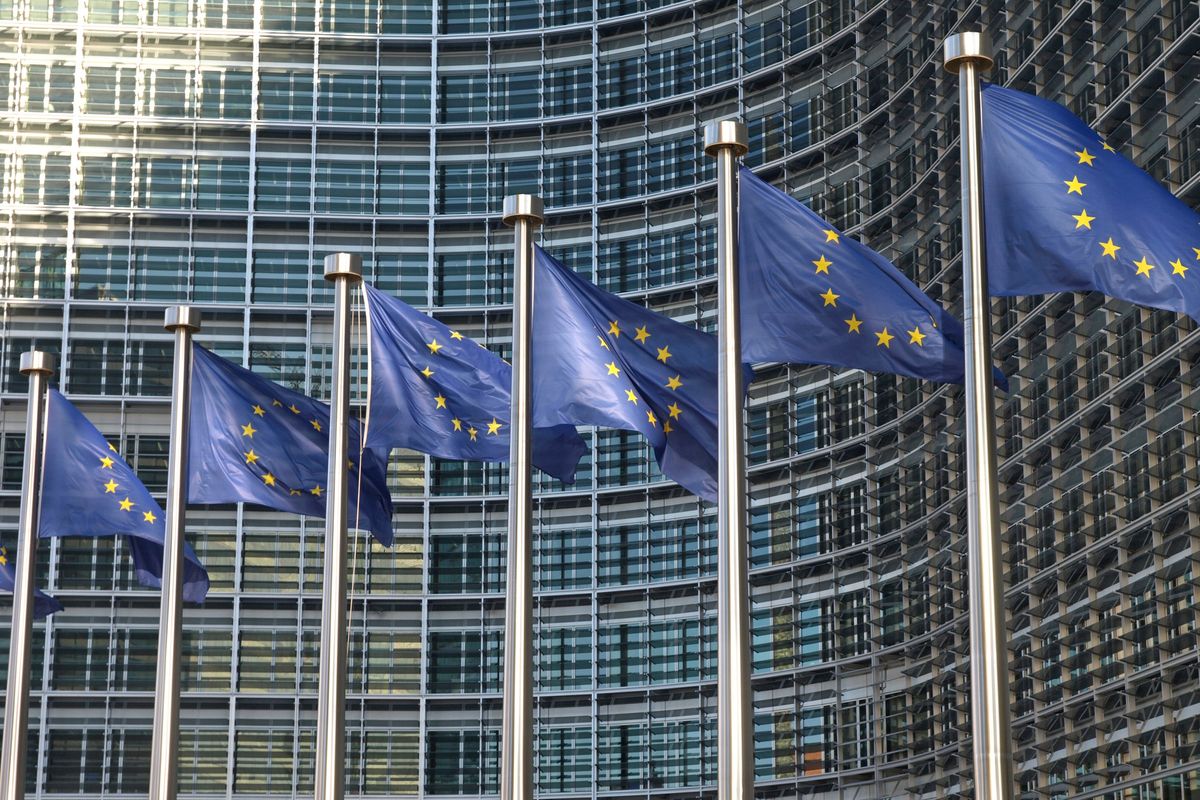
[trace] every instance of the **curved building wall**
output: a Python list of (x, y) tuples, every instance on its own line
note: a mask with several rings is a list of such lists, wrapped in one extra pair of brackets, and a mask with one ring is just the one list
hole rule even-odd
[[(956, 81), (940, 67), (944, 35), (983, 24), (997, 39), (997, 80), (1066, 103), (1192, 206), (1200, 205), (1198, 8), (1191, 0), (917, 4), (842, 0), (740, 3), (532, 0), (0, 0), (2, 345), (0, 535), (14, 542), (25, 404), (16, 359), (32, 345), (62, 354), (61, 387), (116, 441), (154, 492), (164, 491), (170, 339), (161, 326), (163, 305), (188, 301), (204, 309), (202, 343), (276, 380), (325, 397), (330, 365), (331, 296), (321, 277), (321, 256), (338, 249), (361, 253), (369, 279), (506, 355), (510, 345), (511, 233), (497, 219), (503, 195), (528, 190), (547, 200), (546, 247), (599, 285), (711, 330), (715, 311), (713, 165), (699, 147), (703, 122), (740, 114), (752, 133), (747, 164), (889, 258), (945, 305), (960, 306)], [(1086, 294), (995, 302), (996, 349), (1014, 390), (999, 400), (1016, 762), (1021, 797), (1200, 797), (1200, 675), (1196, 647), (1198, 337), (1191, 321)], [(751, 389), (749, 430), (756, 773), (761, 797), (955, 797), (971, 791), (961, 390), (856, 372), (766, 366)], [(601, 430), (574, 487), (540, 478), (537, 512), (537, 789), (542, 798), (715, 796), (716, 547), (713, 509), (663, 479), (639, 436)], [(347, 773), (350, 796), (491, 795), (497, 793), (506, 515), (504, 466), (440, 461), (409, 453), (393, 457), (396, 547), (356, 544)], [(214, 577), (209, 602), (186, 612), (181, 791), (185, 798), (303, 796), (312, 792), (323, 522), (235, 506), (191, 510), (188, 535)], [(79, 539), (44, 544), (40, 577), (71, 609), (38, 628), (28, 784), (32, 798), (133, 796), (145, 791), (159, 593), (137, 587), (119, 542)]]

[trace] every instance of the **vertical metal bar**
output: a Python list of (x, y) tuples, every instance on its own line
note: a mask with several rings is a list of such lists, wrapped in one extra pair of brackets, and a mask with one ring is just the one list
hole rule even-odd
[(31, 645), (34, 610), (34, 595), (46, 414), (46, 395), (49, 379), (55, 368), (54, 355), (40, 351), (29, 351), (21, 355), (20, 372), (28, 377), (28, 403), (22, 490), (16, 554), (15, 578), (2, 749), (0, 753), (0, 798), (7, 800), (23, 800), (25, 793), (25, 773), (31, 658)]
[(345, 700), (348, 646), (347, 593), (348, 441), (350, 354), (351, 288), (362, 279), (361, 256), (348, 253), (335, 253), (324, 259), (325, 278), (334, 284), (333, 353), (331, 384), (324, 565), (315, 784), (314, 800), (339, 800), (344, 796), (345, 738)]
[(1011, 800), (1014, 790), (1010, 720), (1007, 640), (1004, 601), (997, 484), (989, 293), (987, 283), (981, 151), (981, 108), (980, 73), (990, 70), (993, 62), (990, 38), (980, 31), (949, 36), (944, 45), (944, 67), (959, 77), (964, 312), (968, 540), (969, 616), (971, 687), (971, 716), (975, 796), (987, 800)]
[(160, 619), (151, 758), (149, 800), (174, 800), (177, 789), (178, 732), (181, 683), (181, 648), (182, 632), (185, 514), (187, 497), (188, 429), (190, 414), (190, 385), (192, 361), (192, 336), (200, 327), (200, 312), (190, 306), (175, 306), (165, 311), (164, 327), (173, 332), (175, 341), (173, 370), (165, 532), (161, 585)]
[(719, 393), (718, 424), (719, 430), (718, 589), (718, 800), (752, 800), (754, 791), (753, 722), (749, 636), (749, 598), (746, 525), (747, 514), (743, 413), (744, 401), (740, 338), (738, 265), (738, 158), (749, 150), (746, 126), (737, 120), (725, 120), (705, 125), (705, 152), (717, 159), (717, 254), (719, 357), (718, 373)]
[(514, 227), (514, 264), (512, 390), (511, 400), (508, 529), (500, 799), (505, 800), (533, 800), (533, 702), (532, 475), (531, 341), (534, 289), (533, 252), (533, 230), (544, 221), (543, 203), (538, 196), (520, 194), (504, 197), (502, 221)]

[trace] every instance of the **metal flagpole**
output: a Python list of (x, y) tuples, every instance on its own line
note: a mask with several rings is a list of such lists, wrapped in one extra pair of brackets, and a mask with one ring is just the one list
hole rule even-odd
[(504, 197), (502, 219), (514, 228), (514, 268), (512, 381), (507, 564), (500, 799), (505, 800), (533, 800), (533, 682), (532, 511), (532, 471), (531, 342), (533, 303), (533, 230), (545, 220), (542, 200), (535, 195), (519, 194)]
[(325, 278), (334, 283), (333, 358), (326, 503), (325, 563), (323, 588), (315, 784), (314, 800), (340, 800), (344, 793), (345, 730), (345, 697), (348, 650), (347, 594), (348, 440), (351, 321), (351, 287), (362, 279), (361, 256), (348, 253), (335, 253), (324, 259)]
[(159, 643), (154, 713), (149, 796), (150, 800), (174, 800), (177, 788), (178, 731), (181, 681), (181, 655), (185, 526), (185, 508), (187, 500), (188, 428), (190, 412), (190, 385), (192, 362), (192, 336), (200, 327), (200, 312), (190, 306), (174, 306), (165, 311), (164, 327), (173, 332), (175, 339), (173, 373), (164, 551), (162, 568)]
[(951, 35), (944, 44), (944, 67), (959, 76), (965, 359), (965, 395), (967, 414), (967, 479), (969, 622), (974, 781), (976, 798), (991, 800), (1012, 800), (1014, 787), (1008, 686), (1007, 635), (1004, 606), (997, 484), (990, 317), (983, 211), (983, 180), (981, 158), (981, 110), (980, 73), (990, 70), (993, 63), (991, 39), (982, 31)]
[(749, 150), (746, 126), (735, 119), (706, 124), (704, 151), (717, 159), (717, 248), (719, 359), (719, 403), (718, 618), (718, 800), (752, 800), (754, 791), (753, 720), (750, 679), (748, 576), (746, 523), (747, 516), (743, 412), (743, 378), (740, 340), (738, 262), (738, 158)]
[(2, 748), (0, 752), (0, 798), (7, 800), (23, 800), (25, 793), (26, 742), (29, 704), (32, 629), (35, 606), (34, 595), (46, 414), (46, 395), (49, 378), (55, 367), (54, 355), (41, 351), (29, 351), (21, 355), (20, 372), (28, 377), (28, 402), (22, 494), (20, 504), (14, 592)]

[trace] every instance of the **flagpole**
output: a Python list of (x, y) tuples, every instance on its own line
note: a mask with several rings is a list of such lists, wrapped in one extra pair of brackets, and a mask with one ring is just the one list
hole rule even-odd
[(965, 403), (967, 411), (967, 498), (971, 715), (975, 795), (982, 800), (1011, 800), (1014, 788), (1010, 720), (1007, 637), (1004, 603), (997, 484), (990, 317), (983, 210), (984, 199), (981, 154), (981, 105), (980, 74), (989, 71), (993, 64), (991, 40), (985, 32), (968, 32), (951, 35), (944, 43), (944, 67), (959, 77), (965, 360)]
[(345, 731), (345, 697), (348, 654), (347, 590), (348, 446), (351, 297), (351, 287), (361, 281), (362, 264), (360, 255), (336, 252), (324, 259), (325, 279), (334, 283), (333, 357), (330, 408), (323, 588), (315, 784), (314, 800), (341, 800), (344, 793)]
[(531, 342), (533, 303), (533, 231), (545, 220), (542, 199), (526, 193), (504, 197), (502, 220), (514, 228), (514, 270), (512, 366), (507, 561), (500, 800), (533, 800), (533, 666), (532, 527), (532, 473)]
[(22, 492), (20, 504), (9, 656), (2, 748), (0, 752), (0, 798), (7, 800), (23, 800), (25, 793), (25, 769), (29, 702), (32, 628), (35, 609), (34, 595), (46, 416), (46, 397), (49, 378), (55, 367), (54, 355), (41, 351), (29, 351), (21, 354), (20, 372), (28, 377), (28, 398)]
[(173, 332), (175, 345), (173, 372), (164, 550), (161, 583), (161, 602), (149, 793), (150, 800), (175, 800), (177, 786), (178, 731), (181, 683), (181, 659), (186, 491), (187, 487), (188, 433), (192, 355), (192, 336), (200, 327), (200, 312), (189, 306), (177, 306), (166, 309), (163, 327)]
[(705, 125), (705, 152), (717, 159), (717, 242), (719, 385), (718, 430), (719, 453), (718, 570), (718, 800), (752, 800), (754, 794), (753, 719), (750, 678), (748, 576), (746, 522), (747, 517), (743, 409), (743, 384), (739, 313), (738, 252), (738, 158), (748, 151), (747, 127), (737, 120), (723, 120)]

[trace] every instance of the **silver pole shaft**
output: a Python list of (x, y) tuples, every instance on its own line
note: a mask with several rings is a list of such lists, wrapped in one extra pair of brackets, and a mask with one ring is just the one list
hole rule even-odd
[(10, 649), (4, 719), (2, 751), (0, 755), (0, 798), (7, 800), (23, 800), (25, 793), (25, 770), (30, 683), (31, 645), (34, 611), (34, 593), (45, 432), (46, 394), (50, 375), (54, 369), (54, 356), (38, 351), (22, 353), (20, 371), (28, 377), (28, 403), (22, 492), (20, 506), (12, 619), (10, 629)]
[(709, 124), (705, 130), (705, 150), (717, 158), (717, 255), (719, 355), (718, 373), (719, 391), (718, 424), (719, 429), (718, 590), (718, 800), (752, 800), (754, 791), (753, 722), (749, 636), (749, 597), (746, 522), (747, 516), (743, 413), (743, 387), (740, 336), (738, 260), (738, 157), (747, 151), (746, 127), (736, 120)]
[(505, 800), (533, 800), (533, 681), (532, 470), (531, 341), (534, 288), (533, 255), (533, 231), (543, 220), (542, 200), (532, 195), (513, 195), (504, 199), (503, 220), (514, 227), (514, 292), (510, 440), (510, 467), (504, 660), (500, 799)]
[(959, 76), (965, 355), (965, 380), (966, 422), (970, 664), (974, 780), (976, 797), (985, 800), (1011, 800), (1014, 788), (1010, 720), (1007, 638), (1005, 616), (997, 482), (989, 294), (987, 278), (981, 152), (981, 106), (980, 73), (988, 70), (992, 63), (990, 40), (983, 33), (963, 33), (950, 37), (945, 44), (945, 67)]
[(333, 358), (326, 503), (326, 523), (319, 680), (318, 717), (314, 800), (339, 800), (344, 796), (345, 728), (345, 698), (348, 655), (347, 575), (348, 461), (348, 427), (350, 395), (350, 335), (351, 287), (361, 280), (361, 256), (338, 252), (325, 258), (325, 277), (334, 283)]
[(181, 677), (181, 653), (184, 573), (185, 509), (187, 497), (188, 434), (192, 356), (192, 335), (200, 328), (199, 310), (186, 306), (167, 308), (163, 326), (174, 333), (175, 345), (173, 372), (164, 551), (161, 581), (161, 601), (149, 795), (150, 800), (175, 800), (177, 788), (177, 762)]

